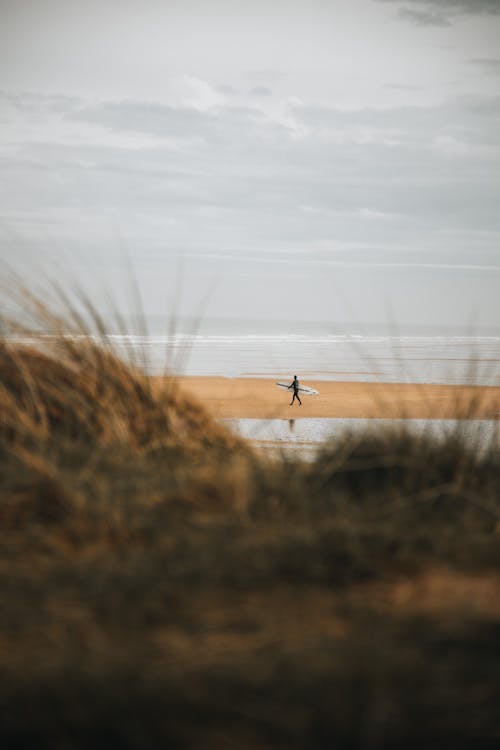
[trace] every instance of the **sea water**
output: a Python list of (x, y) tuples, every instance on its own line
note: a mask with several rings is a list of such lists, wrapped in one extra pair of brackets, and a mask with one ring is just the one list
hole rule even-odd
[(199, 322), (179, 321), (169, 329), (164, 320), (150, 318), (147, 332), (110, 334), (110, 338), (115, 347), (126, 356), (138, 357), (152, 374), (168, 371), (184, 375), (217, 375), (233, 377), (291, 378), (296, 373), (301, 380), (330, 380), (464, 384), (500, 384), (500, 336), (489, 331), (480, 335), (459, 331), (405, 329), (399, 332), (389, 331), (380, 326), (367, 329), (353, 326), (339, 328), (327, 323), (268, 321), (240, 321), (209, 319)]
[(255, 443), (258, 447), (271, 450), (278, 454), (289, 455), (299, 455), (307, 459), (312, 459), (321, 446), (330, 441), (334, 441), (347, 433), (355, 438), (368, 431), (372, 432), (403, 429), (417, 435), (423, 435), (439, 440), (454, 436), (459, 437), (480, 455), (484, 454), (491, 448), (499, 449), (500, 445), (500, 426), (498, 421), (489, 419), (466, 420), (444, 419), (429, 420), (425, 419), (373, 419), (351, 418), (308, 418), (292, 419), (228, 419), (224, 420), (230, 429)]
[(467, 332), (454, 330), (405, 328), (397, 331), (381, 326), (342, 326), (327, 322), (212, 319), (167, 321), (164, 317), (148, 316), (136, 326), (133, 320), (127, 321), (125, 333), (109, 322), (107, 340), (121, 356), (142, 366), (151, 374), (170, 373), (180, 375), (216, 375), (230, 377), (258, 377), (274, 379), (291, 379), (295, 373), (303, 381), (318, 380), (500, 385), (500, 331)]

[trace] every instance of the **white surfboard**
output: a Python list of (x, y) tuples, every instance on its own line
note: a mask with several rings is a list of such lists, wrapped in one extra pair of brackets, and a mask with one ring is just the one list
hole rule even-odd
[[(298, 391), (303, 393), (307, 395), (318, 395), (319, 391), (316, 390), (307, 386), (299, 385)], [(289, 383), (276, 382), (276, 385), (282, 388), (288, 389), (290, 385)], [(293, 391), (293, 388), (290, 388), (290, 391)]]

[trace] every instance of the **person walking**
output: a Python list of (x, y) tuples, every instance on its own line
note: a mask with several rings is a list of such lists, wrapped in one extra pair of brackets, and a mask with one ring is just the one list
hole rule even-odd
[(290, 406), (294, 403), (296, 397), (300, 405), (302, 405), (299, 395), (299, 382), (297, 376), (298, 375), (294, 375), (294, 378), (292, 382), (288, 387), (288, 389), (294, 388), (293, 389), (293, 397)]

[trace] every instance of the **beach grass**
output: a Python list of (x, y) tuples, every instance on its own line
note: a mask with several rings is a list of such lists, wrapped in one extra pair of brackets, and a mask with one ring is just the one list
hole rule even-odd
[(457, 432), (443, 439), (396, 429), (345, 436), (325, 444), (311, 462), (293, 456), (267, 456), (227, 430), (174, 377), (154, 382), (139, 368), (115, 356), (104, 329), (92, 338), (79, 313), (69, 311), (66, 319), (37, 304), (37, 331), (24, 324), (0, 342), (0, 576), (2, 596), (0, 611), (0, 745), (7, 748), (127, 748), (366, 748), (497, 747), (500, 740), (500, 462), (495, 445), (478, 451)]

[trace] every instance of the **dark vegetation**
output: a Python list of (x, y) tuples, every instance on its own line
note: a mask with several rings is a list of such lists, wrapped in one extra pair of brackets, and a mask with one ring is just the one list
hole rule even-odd
[[(211, 420), (202, 408), (169, 381), (154, 390), (150, 378), (115, 357), (102, 330), (101, 342), (63, 336), (66, 324), (39, 306), (37, 315), (50, 325), (55, 337), (35, 344), (7, 338), (0, 344), (0, 587), (0, 747), (56, 750), (166, 748), (419, 748), (500, 747), (500, 465), (494, 449), (478, 452), (456, 435), (443, 442), (403, 432), (349, 436), (325, 447), (313, 462), (265, 457)], [(78, 314), (66, 328), (74, 334)]]

